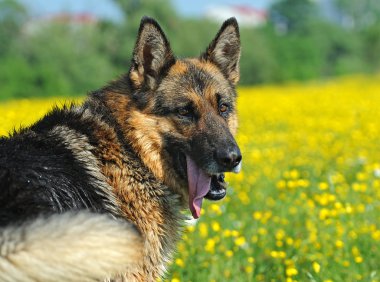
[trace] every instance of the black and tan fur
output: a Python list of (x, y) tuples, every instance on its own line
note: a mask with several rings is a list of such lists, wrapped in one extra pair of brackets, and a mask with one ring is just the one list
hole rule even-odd
[(35, 124), (0, 140), (0, 281), (90, 281), (108, 278), (118, 281), (154, 281), (164, 273), (166, 262), (171, 259), (184, 218), (181, 211), (187, 208), (189, 197), (186, 167), (186, 156), (212, 178), (211, 188), (206, 198), (217, 199), (224, 197), (223, 173), (234, 169), (240, 162), (240, 152), (233, 137), (237, 128), (235, 85), (239, 79), (240, 40), (237, 22), (233, 17), (225, 22), (205, 53), (198, 58), (178, 59), (173, 55), (169, 43), (160, 27), (153, 19), (143, 18), (141, 24), (129, 72), (100, 90), (90, 93), (84, 103), (53, 110)]

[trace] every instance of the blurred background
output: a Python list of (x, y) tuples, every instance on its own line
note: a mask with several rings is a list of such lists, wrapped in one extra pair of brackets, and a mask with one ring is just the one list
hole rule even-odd
[(231, 16), (237, 17), (241, 27), (241, 37), (243, 50), (241, 64), (241, 85), (248, 85), (324, 79), (354, 73), (372, 73), (380, 71), (380, 1), (376, 0), (251, 0), (230, 1), (138, 0), (57, 0), (53, 1), (33, 0), (0, 0), (0, 99), (21, 98), (35, 96), (83, 95), (87, 91), (97, 88), (116, 76), (127, 71), (140, 20), (144, 14), (157, 19), (168, 36), (175, 52), (179, 57), (196, 56), (202, 52), (213, 37), (224, 20)]
[(167, 35), (174, 51), (179, 57), (196, 56), (203, 52), (225, 19), (235, 15), (240, 24), (242, 47), (241, 72), (238, 107), (240, 123), (237, 140), (244, 157), (243, 172), (226, 176), (230, 185), (227, 198), (219, 202), (203, 202), (204, 214), (196, 225), (187, 226), (164, 282), (204, 281), (265, 282), (269, 281), (352, 282), (380, 282), (380, 152), (379, 147), (380, 125), (380, 0), (168, 0), (0, 0), (0, 137), (34, 122), (56, 103), (60, 106), (69, 99), (80, 102), (87, 91), (96, 89), (123, 73), (127, 72), (141, 17), (147, 15), (157, 19)]

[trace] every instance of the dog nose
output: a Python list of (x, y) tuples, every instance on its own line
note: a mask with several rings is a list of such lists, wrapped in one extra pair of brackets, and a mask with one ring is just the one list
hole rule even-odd
[(242, 159), (242, 156), (240, 151), (238, 147), (234, 146), (235, 147), (219, 150), (217, 151), (217, 155), (218, 163), (224, 168), (222, 169), (231, 170), (237, 166), (238, 166)]

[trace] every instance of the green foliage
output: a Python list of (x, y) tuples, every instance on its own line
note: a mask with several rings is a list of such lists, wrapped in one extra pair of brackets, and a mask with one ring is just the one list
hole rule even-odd
[(24, 8), (14, 0), (2, 0), (0, 3), (0, 38), (3, 38), (0, 41), (0, 54), (4, 54), (6, 52), (11, 48), (13, 41), (19, 33), (23, 23), (26, 19), (26, 12)]
[(335, 0), (338, 7), (344, 12), (346, 16), (351, 22), (351, 24), (354, 28), (359, 29), (366, 28), (376, 23), (379, 23), (380, 19), (380, 1), (374, 0)]
[(310, 23), (313, 22), (317, 18), (318, 10), (315, 2), (307, 0), (281, 0), (274, 3), (270, 9), (269, 13), (272, 20), (281, 23), (285, 27), (287, 31), (292, 32), (297, 32), (306, 31), (307, 33)]
[(240, 64), (241, 70), (241, 83), (246, 85), (250, 84), (269, 83), (273, 81), (276, 74), (277, 64), (276, 59), (271, 48), (267, 48), (271, 45), (269, 37), (263, 32), (247, 28), (241, 28), (241, 36), (242, 52)]
[[(48, 22), (34, 23), (27, 14), (27, 11), (14, 0), (0, 0), (0, 95), (0, 99), (36, 96), (77, 95), (98, 88), (119, 74), (127, 72), (141, 17), (147, 15), (157, 19), (167, 35), (174, 51), (179, 57), (197, 56), (202, 53), (215, 35), (221, 23), (217, 23), (201, 18), (180, 18), (168, 0), (133, 0), (129, 1), (115, 0), (125, 14), (124, 22), (117, 24), (104, 21), (94, 25), (74, 25)], [(380, 5), (374, 0), (358, 1), (335, 0), (343, 16), (354, 21), (356, 25), (349, 27), (328, 21), (321, 16), (315, 1), (301, 0), (279, 0), (270, 8), (268, 22), (265, 26), (259, 28), (241, 27), (242, 54), (241, 59), (241, 84), (281, 83), (286, 81), (305, 80), (362, 72), (376, 72), (380, 69)], [(358, 17), (365, 14), (369, 17)]]
[(52, 26), (44, 27), (37, 36), (19, 37), (17, 44), (17, 48), (10, 52), (1, 65), (0, 69), (1, 93), (8, 93), (9, 97), (26, 97), (34, 95), (41, 96), (76, 94), (82, 94), (86, 91), (100, 87), (109, 80), (116, 75), (115, 69), (111, 64), (106, 56), (100, 56), (96, 46), (92, 44), (94, 35), (97, 35), (93, 31), (81, 29), (80, 31), (73, 30), (63, 26), (56, 26)]
[(380, 69), (380, 22), (362, 31), (361, 35), (364, 43), (363, 52), (365, 62), (369, 67), (371, 71), (379, 71)]

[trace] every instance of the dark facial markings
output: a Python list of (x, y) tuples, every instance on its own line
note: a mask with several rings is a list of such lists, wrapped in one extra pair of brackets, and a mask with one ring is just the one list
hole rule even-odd
[(198, 112), (197, 112), (191, 102), (189, 102), (187, 106), (182, 107), (178, 107), (176, 111), (177, 113), (177, 117), (182, 121), (189, 123), (189, 122), (193, 122), (197, 120), (199, 116)]
[(218, 112), (223, 118), (227, 119), (232, 111), (234, 110), (233, 105), (233, 101), (227, 95), (223, 95), (220, 93), (218, 93), (216, 94), (218, 106)]
[(198, 68), (194, 65), (190, 63), (187, 63), (187, 72), (183, 75), (178, 77), (180, 85), (182, 85), (188, 88), (190, 87), (197, 94), (202, 96), (206, 87), (208, 82), (212, 81), (213, 78), (212, 75)]
[[(226, 120), (234, 109), (234, 101), (235, 93), (234, 88), (230, 89), (229, 84), (224, 81), (222, 76), (208, 71), (208, 69), (202, 67), (190, 61), (185, 61), (181, 63), (187, 67), (179, 73), (169, 74), (163, 81), (156, 93), (156, 98), (151, 109), (154, 114), (161, 116), (171, 116), (181, 123), (189, 124), (195, 122), (201, 118), (203, 112), (208, 111), (212, 108), (219, 115)], [(208, 103), (211, 107), (207, 106), (207, 110), (203, 107)]]

